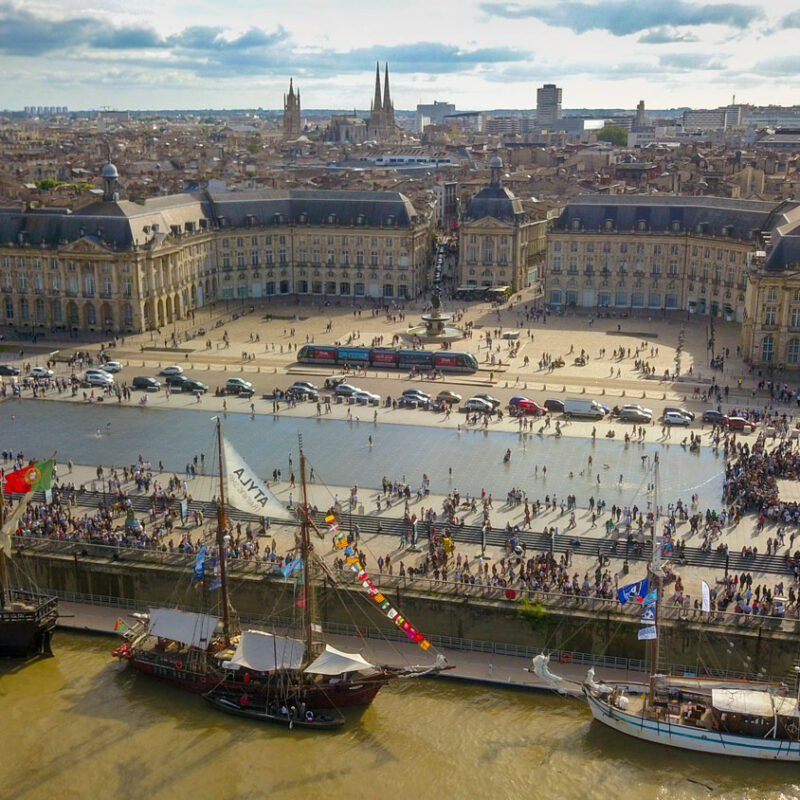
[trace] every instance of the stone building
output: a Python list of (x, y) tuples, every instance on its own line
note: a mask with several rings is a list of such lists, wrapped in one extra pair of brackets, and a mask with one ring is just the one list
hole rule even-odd
[(284, 95), (283, 130), (283, 137), (286, 139), (295, 139), (301, 135), (301, 116), (300, 95), (299, 91), (295, 92), (293, 86), (293, 79), (290, 78), (289, 93)]
[(397, 131), (394, 116), (394, 106), (390, 95), (388, 62), (385, 66), (385, 78), (383, 96), (381, 96), (380, 75), (379, 64), (376, 64), (376, 70), (374, 95), (367, 124), (367, 138), (383, 142), (392, 140), (396, 135)]
[(752, 364), (800, 367), (800, 202), (775, 203), (710, 197), (585, 195), (567, 204), (548, 235), (545, 299), (553, 308), (576, 307), (619, 314), (680, 312), (742, 323), (741, 346), (743, 357)]
[(503, 162), (498, 156), (490, 160), (491, 182), (471, 198), (461, 218), (457, 283), (463, 286), (510, 286), (514, 292), (533, 284), (538, 286), (540, 279), (539, 271), (546, 251), (547, 220), (531, 220), (525, 212), (521, 201), (508, 189), (502, 185)]
[(116, 199), (117, 169), (108, 163), (103, 172), (106, 187), (103, 200), (72, 212), (68, 209), (0, 209), (0, 323), (17, 327), (120, 332), (138, 332), (168, 325), (213, 302), (291, 295), (312, 296), (351, 302), (398, 302), (415, 297), (426, 286), (431, 255), (432, 218), (419, 215), (405, 195), (389, 191), (270, 190), (246, 192), (180, 194), (149, 199), (142, 204)]

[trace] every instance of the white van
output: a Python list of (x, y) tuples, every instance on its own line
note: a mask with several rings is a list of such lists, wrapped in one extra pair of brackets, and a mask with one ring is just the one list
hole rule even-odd
[(597, 401), (585, 399), (564, 399), (564, 417), (581, 417), (599, 420), (605, 416), (605, 410)]

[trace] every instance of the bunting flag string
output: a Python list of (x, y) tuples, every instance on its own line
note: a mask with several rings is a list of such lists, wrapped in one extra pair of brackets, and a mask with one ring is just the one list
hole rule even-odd
[(346, 562), (357, 576), (357, 580), (373, 600), (393, 623), (407, 634), (408, 639), (419, 645), (420, 648), (427, 651), (431, 645), (424, 635), (415, 629), (409, 621), (398, 612), (374, 584), (361, 564), (357, 552), (349, 543), (345, 534), (338, 531), (338, 526), (334, 520), (329, 525), (329, 529), (333, 534), (335, 547), (344, 551)]

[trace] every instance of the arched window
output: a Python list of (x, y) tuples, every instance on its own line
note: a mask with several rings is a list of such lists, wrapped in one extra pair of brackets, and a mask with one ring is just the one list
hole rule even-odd
[(761, 360), (764, 362), (770, 362), (773, 360), (774, 350), (774, 339), (772, 335), (766, 335), (762, 341), (762, 347)]
[(787, 343), (786, 354), (786, 363), (797, 365), (800, 361), (800, 339), (794, 338)]

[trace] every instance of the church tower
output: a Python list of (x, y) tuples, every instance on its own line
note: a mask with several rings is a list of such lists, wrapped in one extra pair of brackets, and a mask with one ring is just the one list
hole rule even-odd
[(376, 63), (375, 88), (368, 123), (368, 137), (380, 141), (386, 141), (392, 139), (395, 134), (394, 108), (390, 93), (388, 63), (385, 66), (385, 71), (383, 95), (381, 93), (381, 87), (379, 63)]
[(290, 78), (289, 93), (284, 95), (283, 137), (287, 139), (296, 139), (301, 133), (300, 93), (294, 91), (292, 78)]

